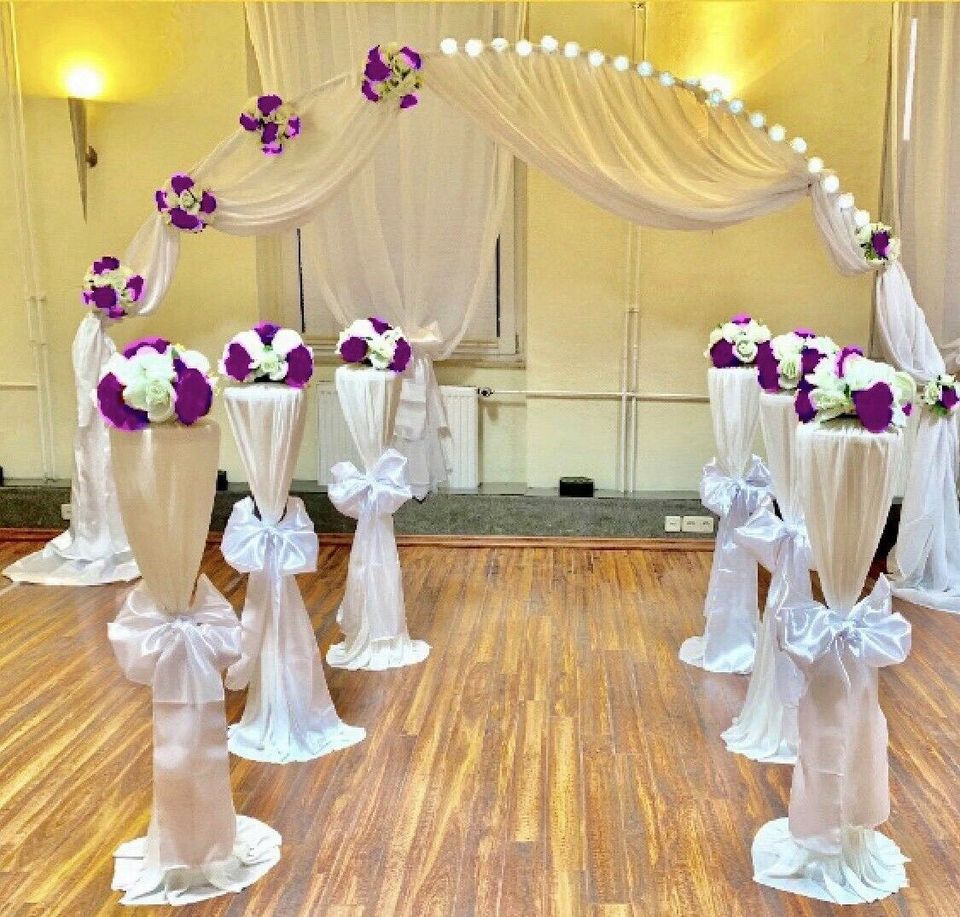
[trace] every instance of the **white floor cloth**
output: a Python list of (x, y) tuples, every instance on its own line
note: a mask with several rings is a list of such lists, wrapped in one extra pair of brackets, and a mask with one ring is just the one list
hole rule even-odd
[(760, 458), (751, 454), (759, 420), (759, 388), (754, 367), (719, 369), (712, 367), (708, 371), (708, 387), (716, 446), (716, 457), (705, 466), (700, 491), (703, 505), (719, 516), (715, 550), (704, 610), (706, 620), (704, 634), (686, 639), (681, 646), (679, 656), (682, 661), (713, 672), (749, 673), (753, 668), (759, 620), (757, 593), (757, 562), (753, 555), (738, 545), (733, 538), (735, 530), (745, 524), (756, 511), (769, 503), (769, 473)]
[(811, 601), (791, 605), (781, 610), (780, 643), (804, 675), (804, 688), (799, 707), (799, 759), (794, 771), (787, 827), (782, 819), (769, 823), (757, 834), (752, 851), (757, 882), (813, 898), (841, 903), (875, 901), (907, 885), (902, 856), (894, 843), (874, 830), (889, 817), (887, 726), (878, 702), (877, 667), (901, 662), (910, 650), (910, 626), (902, 616), (891, 612), (890, 586), (882, 575), (868, 597), (858, 600), (892, 500), (902, 443), (899, 431), (873, 435), (852, 422), (804, 427), (797, 434), (798, 465), (804, 513), (826, 605)]
[(797, 740), (797, 706), (801, 681), (793, 662), (776, 646), (779, 611), (786, 604), (811, 600), (811, 588), (809, 571), (812, 560), (797, 483), (795, 442), (798, 425), (792, 393), (764, 393), (760, 394), (760, 423), (775, 495), (780, 512), (779, 518), (768, 505), (763, 507), (733, 536), (739, 545), (752, 553), (772, 575), (758, 638), (756, 659), (743, 708), (731, 727), (721, 734), (729, 750), (760, 762), (793, 764), (796, 760)]
[(121, 845), (116, 852), (113, 887), (124, 891), (123, 904), (189, 903), (239, 889), (256, 880), (280, 859), (280, 836), (255, 819), (238, 819), (233, 806), (229, 776), (223, 687), (220, 672), (240, 656), (241, 627), (232, 608), (204, 575), (197, 579), (212, 510), (221, 431), (215, 423), (205, 419), (192, 426), (155, 425), (138, 432), (111, 431), (120, 508), (144, 581), (129, 593), (108, 634), (122, 671), (132, 682), (151, 686), (153, 698), (153, 800), (150, 826), (146, 837)]
[(81, 322), (74, 340), (72, 351), (78, 413), (78, 424), (74, 441), (74, 466), (71, 487), (71, 517), (69, 529), (52, 540), (39, 551), (23, 557), (5, 569), (2, 574), (17, 582), (57, 585), (86, 586), (137, 579), (139, 571), (127, 541), (118, 508), (111, 464), (109, 436), (103, 421), (91, 397), (103, 366), (115, 350), (112, 340), (105, 334), (101, 317), (89, 312)]
[(413, 495), (405, 480), (406, 458), (393, 449), (387, 449), (400, 397), (400, 379), (395, 373), (362, 367), (340, 366), (335, 373), (336, 388), (346, 420), (366, 470), (362, 473), (349, 461), (333, 466), (329, 496), (332, 504), (344, 514), (358, 521), (349, 563), (345, 593), (337, 618), (346, 638), (329, 649), (326, 662), (340, 668), (381, 670), (418, 663), (427, 657), (431, 647), (424, 641), (410, 639), (406, 622), (401, 571), (393, 527), (393, 513)]
[(288, 496), (303, 434), (306, 414), (306, 391), (279, 384), (264, 383), (229, 387), (224, 394), (227, 413), (254, 496), (236, 503), (225, 530), (221, 548), (226, 561), (240, 572), (249, 574), (242, 620), (241, 658), (229, 668), (226, 680), (229, 689), (249, 688), (242, 719), (229, 728), (229, 748), (235, 755), (253, 760), (280, 763), (309, 760), (349, 746), (365, 738), (365, 730), (342, 723), (328, 690), (317, 641), (294, 574), (316, 571), (318, 544), (314, 528), (301, 499)]

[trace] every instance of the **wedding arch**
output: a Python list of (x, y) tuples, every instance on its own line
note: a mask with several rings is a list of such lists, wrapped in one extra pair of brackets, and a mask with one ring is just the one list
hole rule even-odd
[[(870, 220), (819, 157), (808, 157), (806, 143), (736, 100), (624, 56), (612, 57), (546, 36), (539, 43), (445, 39), (438, 50), (422, 53), (395, 46), (377, 46), (356, 72), (341, 74), (282, 106), (277, 96), (271, 113), (247, 112), (247, 121), (187, 173), (196, 202), (190, 219), (172, 214), (180, 204), (174, 187), (133, 239), (122, 260), (145, 280), (143, 294), (131, 310), (144, 315), (158, 308), (174, 275), (182, 235), (206, 226), (235, 235), (274, 233), (298, 227), (326, 206), (382, 147), (389, 129), (411, 106), (441, 99), (506, 151), (538, 168), (605, 209), (646, 227), (687, 230), (720, 228), (779, 210), (809, 195), (817, 227), (838, 270), (845, 275), (876, 273), (876, 327), (887, 358), (923, 385), (946, 368), (899, 260), (868, 260), (856, 232)], [(960, 516), (957, 506), (958, 440), (957, 421), (923, 410), (902, 510), (900, 536), (893, 556), (898, 590), (921, 604), (951, 608), (948, 592), (960, 597)], [(423, 316), (422, 328), (406, 328), (414, 346), (414, 370), (405, 381), (398, 423), (421, 440), (437, 439), (443, 420), (432, 362), (451, 354), (467, 325), (440, 333), (439, 316)], [(495, 156), (487, 163), (492, 214), (504, 209), (506, 183), (495, 178), (507, 157)], [(485, 264), (491, 262), (499, 219), (487, 219), (472, 243)]]

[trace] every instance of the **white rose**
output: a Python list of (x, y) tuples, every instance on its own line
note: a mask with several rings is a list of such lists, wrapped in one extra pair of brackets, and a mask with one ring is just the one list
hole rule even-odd
[(755, 359), (757, 355), (758, 349), (757, 343), (748, 337), (740, 337), (734, 343), (734, 351), (739, 360), (743, 363), (752, 363)]
[(786, 355), (779, 362), (779, 379), (780, 387), (784, 389), (792, 389), (797, 387), (800, 379), (801, 359), (799, 353)]
[(724, 337), (722, 326), (717, 326), (711, 330), (708, 340), (708, 346), (712, 348), (714, 345)]
[(286, 357), (286, 355), (297, 347), (302, 345), (303, 341), (300, 335), (294, 330), (287, 328), (281, 328), (276, 332), (271, 345), (273, 350), (282, 357)]
[(899, 238), (895, 237), (890, 237), (887, 248), (887, 259), (893, 261), (899, 258), (901, 247)]
[(195, 350), (180, 349), (178, 348), (175, 355), (189, 368), (195, 369), (207, 376), (210, 371), (210, 363), (206, 356)]
[(287, 363), (280, 355), (271, 349), (266, 349), (258, 364), (258, 370), (257, 375), (261, 375), (266, 374), (273, 381), (279, 381), (283, 379), (287, 372)]
[(844, 391), (826, 389), (814, 389), (810, 395), (811, 402), (816, 410), (818, 420), (828, 420), (853, 412), (853, 405), (851, 400)]
[(922, 391), (921, 397), (924, 402), (929, 405), (935, 404), (939, 401), (941, 390), (941, 385), (937, 378), (926, 383)]
[(351, 323), (341, 334), (341, 340), (351, 337), (357, 337), (365, 339), (369, 341), (377, 336), (372, 324), (368, 319), (358, 319)]
[(895, 396), (900, 403), (910, 403), (915, 400), (917, 392), (916, 382), (907, 372), (897, 371), (893, 374), (892, 385)]

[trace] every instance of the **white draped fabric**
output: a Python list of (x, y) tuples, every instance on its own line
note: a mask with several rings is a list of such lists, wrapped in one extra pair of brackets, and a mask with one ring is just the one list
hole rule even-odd
[(809, 601), (789, 605), (781, 610), (780, 644), (804, 675), (804, 688), (799, 707), (799, 758), (794, 774), (788, 818), (770, 822), (756, 835), (753, 851), (756, 881), (786, 891), (843, 904), (877, 900), (906, 886), (905, 860), (894, 843), (874, 830), (889, 816), (886, 722), (878, 702), (877, 667), (902, 662), (910, 650), (910, 623), (892, 611), (889, 585), (882, 575), (868, 597), (858, 600), (891, 504), (902, 445), (900, 432), (873, 434), (852, 423), (802, 428), (798, 434), (798, 465), (804, 514), (826, 604)]
[[(431, 362), (448, 357), (463, 338), (489, 281), (507, 193), (512, 187), (512, 157), (455, 110), (434, 97), (396, 119), (383, 143), (387, 154), (374, 157), (351, 184), (302, 229), (302, 250), (309, 287), (342, 325), (371, 314), (382, 315), (403, 328), (414, 347), (416, 362), (404, 380), (403, 400), (412, 418), (397, 429), (396, 447), (408, 457), (407, 477), (415, 496), (422, 497), (447, 479), (450, 433)], [(447, 34), (519, 38), (522, 3), (488, 3), (247, 4), (247, 16), (264, 89), (291, 98), (337, 74), (359, 70), (370, 46), (395, 39), (418, 49), (434, 49)]]
[(749, 673), (753, 667), (759, 617), (757, 597), (757, 561), (753, 555), (735, 542), (735, 532), (761, 508), (769, 504), (769, 474), (764, 463), (751, 452), (759, 420), (759, 389), (755, 369), (747, 367), (708, 370), (708, 386), (717, 456), (705, 466), (700, 491), (703, 505), (719, 516), (715, 551), (704, 609), (705, 630), (703, 635), (689, 638), (680, 647), (680, 660), (713, 672)]
[(340, 404), (365, 468), (363, 473), (348, 461), (333, 466), (329, 496), (332, 504), (342, 513), (357, 520), (344, 597), (336, 618), (346, 638), (329, 649), (326, 662), (339, 668), (380, 670), (419, 663), (430, 653), (429, 643), (410, 639), (406, 623), (402, 579), (393, 525), (393, 513), (412, 496), (405, 479), (406, 459), (396, 451), (387, 447), (399, 401), (400, 379), (395, 373), (353, 366), (338, 367), (335, 378)]
[(240, 658), (229, 667), (226, 680), (229, 689), (249, 688), (242, 719), (229, 728), (229, 750), (250, 760), (274, 762), (306, 761), (357, 743), (365, 737), (365, 730), (341, 722), (328, 690), (315, 635), (294, 574), (316, 571), (318, 544), (312, 523), (301, 500), (288, 495), (303, 434), (306, 412), (306, 392), (280, 384), (265, 383), (230, 387), (224, 395), (227, 413), (254, 496), (235, 503), (220, 546), (227, 562), (241, 573), (249, 573), (246, 598), (241, 618), (243, 633)]
[(195, 587), (213, 504), (220, 430), (211, 420), (191, 426), (155, 426), (138, 432), (110, 431), (120, 507), (144, 581), (129, 594), (108, 634), (123, 673), (133, 682), (150, 686), (153, 694), (153, 806), (148, 836), (123, 844), (117, 849), (113, 887), (125, 892), (123, 904), (185, 904), (240, 890), (258, 879), (280, 859), (280, 836), (265, 824), (235, 815), (230, 789), (223, 690), (220, 671), (239, 658), (241, 629), (231, 606), (204, 576)]
[(811, 600), (810, 568), (812, 560), (798, 487), (795, 444), (798, 426), (793, 393), (764, 393), (760, 393), (760, 423), (774, 492), (780, 512), (779, 518), (770, 506), (763, 506), (734, 536), (738, 545), (751, 552), (772, 575), (758, 637), (756, 658), (743, 709), (722, 736), (729, 750), (757, 761), (773, 763), (795, 763), (797, 747), (797, 702), (799, 697), (800, 677), (791, 659), (779, 650), (777, 638), (780, 610), (787, 605)]
[(74, 464), (71, 485), (71, 517), (69, 529), (52, 540), (38, 552), (25, 556), (6, 568), (2, 574), (17, 582), (83, 586), (133, 580), (140, 574), (126, 538), (118, 507), (111, 465), (110, 444), (106, 427), (91, 397), (103, 367), (115, 350), (113, 343), (105, 333), (101, 316), (90, 313), (82, 320), (74, 340), (72, 353), (78, 414), (74, 443)]

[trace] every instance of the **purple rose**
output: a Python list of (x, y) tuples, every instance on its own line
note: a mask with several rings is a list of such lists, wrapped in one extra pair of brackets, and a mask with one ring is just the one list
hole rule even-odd
[(197, 369), (187, 368), (180, 373), (175, 385), (175, 402), (174, 407), (176, 415), (182, 424), (191, 425), (208, 413), (212, 404), (212, 389), (205, 375)]
[(195, 183), (193, 179), (188, 175), (183, 173), (177, 173), (171, 177), (170, 185), (175, 194), (179, 195), (193, 187)]
[(373, 327), (375, 332), (378, 334), (382, 334), (391, 329), (390, 325), (384, 318), (377, 316), (370, 316), (368, 319)]
[(807, 328), (798, 328), (793, 331), (795, 336), (803, 338), (811, 338), (816, 337), (816, 333), (812, 330)]
[(406, 58), (406, 61), (411, 69), (420, 70), (422, 66), (422, 59), (420, 54), (408, 46), (404, 46), (398, 53)]
[(887, 254), (890, 241), (890, 234), (886, 231), (877, 231), (872, 234), (871, 239), (871, 245), (878, 256), (883, 259), (887, 259)]
[(162, 212), (169, 209), (169, 205), (166, 196), (166, 191), (163, 189), (158, 189), (155, 193), (155, 200), (158, 211)]
[(270, 115), (283, 104), (281, 96), (274, 94), (270, 94), (261, 96), (257, 99), (257, 107), (264, 117), (268, 117)]
[(739, 325), (745, 325), (749, 324), (752, 319), (750, 315), (746, 313), (740, 313), (733, 316), (730, 321), (734, 324)]
[(159, 353), (165, 353), (170, 343), (165, 339), (158, 337), (146, 337), (133, 341), (126, 345), (122, 352), (124, 357), (128, 359), (132, 357), (140, 350), (144, 348), (151, 348), (155, 350)]
[(340, 347), (340, 354), (342, 359), (348, 363), (361, 363), (366, 357), (368, 349), (368, 344), (363, 338), (357, 337), (350, 337), (345, 340)]
[(736, 357), (734, 352), (733, 345), (728, 341), (724, 339), (719, 339), (710, 349), (710, 356), (715, 368), (725, 368), (737, 366), (739, 362)]
[(109, 310), (118, 305), (119, 299), (118, 295), (113, 287), (109, 286), (100, 286), (94, 288), (90, 295), (94, 305), (98, 308), (105, 310)]
[(144, 287), (144, 278), (140, 275), (133, 275), (128, 280), (126, 284), (126, 288), (130, 293), (130, 298), (133, 303), (139, 301), (142, 295)]
[(269, 322), (260, 322), (252, 329), (256, 332), (265, 346), (271, 345), (276, 334), (280, 329), (279, 325)]
[(297, 116), (289, 119), (287, 123), (286, 131), (285, 131), (287, 139), (292, 139), (300, 135), (301, 127), (301, 123), (300, 118)]
[(116, 257), (110, 256), (103, 256), (101, 259), (93, 262), (92, 270), (94, 274), (101, 274), (111, 270), (117, 270), (120, 266), (120, 261)]
[(364, 76), (369, 80), (373, 82), (381, 82), (388, 79), (392, 74), (391, 68), (384, 59), (378, 46), (370, 50), (364, 72)]
[(260, 125), (260, 121), (246, 112), (242, 112), (239, 118), (239, 123), (246, 131), (251, 132), (258, 130)]
[(261, 141), (266, 145), (274, 143), (277, 139), (279, 132), (279, 125), (274, 122), (270, 122), (264, 125), (261, 135)]
[(379, 102), (381, 98), (380, 94), (377, 93), (370, 81), (365, 79), (362, 83), (361, 90), (364, 96), (369, 100), (375, 102)]
[(769, 341), (759, 342), (757, 356), (755, 361), (758, 372), (758, 381), (761, 387), (768, 392), (779, 392), (779, 365), (773, 351), (772, 345)]
[(906, 402), (903, 407), (903, 412), (905, 416), (910, 417), (913, 412), (913, 402)]
[(200, 205), (200, 211), (205, 214), (211, 214), (217, 209), (217, 203), (215, 198), (209, 191), (204, 191), (201, 198)]
[(940, 403), (948, 410), (952, 410), (960, 403), (960, 399), (955, 386), (947, 386), (942, 388)]
[(805, 346), (801, 350), (801, 375), (805, 376), (815, 371), (816, 368), (824, 356), (817, 348)]
[(123, 387), (113, 373), (108, 373), (99, 382), (96, 389), (98, 405), (102, 416), (109, 425), (118, 429), (130, 431), (141, 430), (149, 425), (148, 413), (130, 407), (123, 400)]
[(418, 103), (418, 97), (414, 94), (406, 94), (401, 97), (399, 105), (400, 109), (407, 109), (416, 106)]
[(853, 345), (843, 347), (836, 358), (837, 362), (837, 372), (840, 377), (845, 376), (846, 363), (850, 358), (864, 355), (864, 351), (858, 346)]
[(229, 376), (237, 381), (242, 382), (246, 380), (250, 372), (252, 362), (249, 353), (239, 343), (233, 342), (228, 345), (226, 358), (224, 360), (224, 369)]
[(174, 207), (169, 212), (171, 224), (181, 230), (193, 232), (198, 232), (202, 230), (205, 224), (196, 216), (191, 214), (179, 207)]
[(393, 358), (388, 368), (397, 372), (403, 372), (407, 367), (410, 361), (412, 354), (412, 349), (407, 339), (400, 337), (396, 343), (394, 354)]
[(893, 420), (893, 408), (894, 396), (891, 387), (886, 383), (881, 381), (874, 384), (870, 388), (852, 393), (852, 398), (857, 415), (865, 428), (872, 433), (880, 433), (887, 429)]
[(809, 388), (806, 387), (798, 389), (794, 403), (795, 411), (800, 422), (807, 423), (811, 422), (816, 417), (816, 411), (811, 400)]
[(303, 388), (310, 379), (313, 373), (313, 357), (309, 348), (301, 344), (294, 348), (288, 353), (286, 358), (288, 370), (284, 381), (289, 385), (296, 388)]

